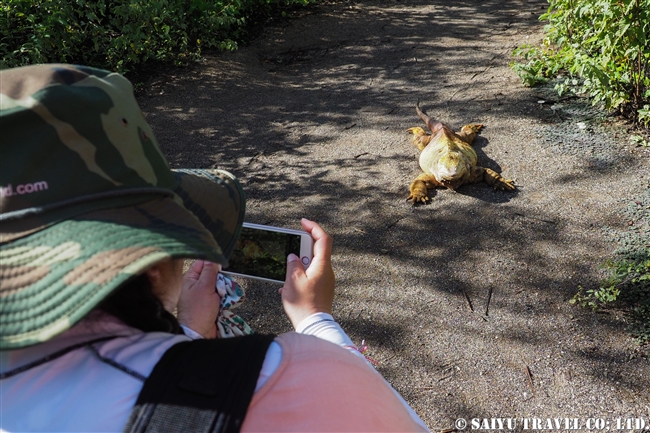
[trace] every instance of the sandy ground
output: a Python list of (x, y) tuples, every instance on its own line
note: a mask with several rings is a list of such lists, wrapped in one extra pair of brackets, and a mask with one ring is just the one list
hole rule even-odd
[[(525, 418), (577, 418), (584, 431), (589, 419), (602, 419), (613, 431), (619, 418), (642, 418), (650, 430), (650, 363), (625, 331), (626, 318), (617, 311), (599, 314), (568, 304), (580, 285), (593, 289), (603, 275), (600, 267), (616, 247), (604, 229), (620, 230), (628, 224), (619, 211), (650, 187), (650, 152), (630, 146), (621, 128), (602, 133), (585, 117), (563, 108), (537, 89), (525, 88), (509, 66), (514, 47), (541, 39), (542, 25), (536, 18), (548, 7), (544, 1), (373, 0), (362, 2), (332, 2), (312, 7), (265, 29), (257, 41), (232, 53), (209, 54), (203, 63), (186, 69), (165, 71), (150, 77), (139, 100), (172, 167), (223, 168), (238, 175), (248, 195), (247, 222), (299, 228), (300, 216), (319, 221), (335, 239), (333, 259), (337, 276), (336, 317), (355, 342), (367, 341), (379, 370), (435, 432), (453, 428), (458, 418), (517, 418), (516, 431), (522, 431)], [(429, 205), (414, 207), (406, 200), (409, 182), (419, 174), (418, 153), (405, 130), (422, 124), (414, 110), (417, 100), (430, 115), (457, 128), (468, 122), (486, 125), (476, 143), (480, 163), (516, 180), (517, 192), (495, 192), (484, 184), (462, 186), (457, 193), (438, 189)], [(278, 333), (289, 330), (275, 285), (243, 281), (249, 299), (239, 312), (257, 331)]]

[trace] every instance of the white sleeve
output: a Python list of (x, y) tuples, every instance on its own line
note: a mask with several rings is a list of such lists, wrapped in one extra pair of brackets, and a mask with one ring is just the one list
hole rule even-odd
[(181, 324), (180, 325), (183, 330), (184, 334), (192, 340), (203, 339), (205, 338), (203, 336), (192, 329), (188, 327)]
[(339, 324), (335, 321), (332, 315), (323, 312), (313, 314), (302, 320), (296, 328), (296, 332), (301, 334), (312, 335), (338, 345), (347, 349), (356, 355), (367, 361), (365, 357), (358, 350), (352, 341), (343, 330)]

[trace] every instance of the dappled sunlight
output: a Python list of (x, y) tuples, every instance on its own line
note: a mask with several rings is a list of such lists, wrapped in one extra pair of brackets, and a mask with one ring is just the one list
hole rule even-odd
[[(603, 234), (603, 226), (620, 224), (614, 211), (623, 197), (609, 192), (629, 182), (622, 168), (639, 169), (649, 162), (620, 153), (604, 163), (545, 144), (541, 125), (553, 124), (556, 115), (522, 84), (509, 67), (512, 49), (541, 33), (537, 17), (549, 6), (543, 1), (437, 1), (339, 3), (314, 7), (314, 12), (267, 29), (259, 40), (237, 52), (208, 54), (206, 63), (189, 68), (187, 76), (162, 79), (141, 97), (144, 110), (172, 167), (222, 168), (239, 177), (247, 196), (247, 221), (298, 229), (301, 216), (319, 221), (334, 238), (334, 264), (337, 276), (336, 316), (355, 342), (365, 339), (385, 376), (434, 429), (446, 429), (460, 416), (606, 416), (599, 406), (639, 408), (636, 402), (650, 398), (649, 365), (630, 360), (621, 320), (579, 309), (568, 303), (579, 287), (595, 287), (602, 276), (599, 266), (613, 249)], [(420, 173), (418, 154), (405, 129), (424, 125), (414, 110), (417, 101), (428, 114), (458, 129), (469, 122), (486, 125), (474, 144), (480, 164), (516, 180), (515, 192), (494, 191), (484, 183), (461, 186), (458, 191), (430, 190), (431, 204), (413, 207), (407, 200), (409, 183)], [(255, 330), (283, 333), (291, 328), (282, 311), (277, 286), (243, 280), (248, 297), (240, 312)]]

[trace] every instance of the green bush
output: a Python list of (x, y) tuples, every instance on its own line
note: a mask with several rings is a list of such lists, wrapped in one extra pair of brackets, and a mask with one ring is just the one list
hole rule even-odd
[(519, 47), (514, 54), (522, 57), (523, 62), (514, 63), (513, 67), (526, 85), (533, 85), (559, 75), (566, 77), (555, 87), (560, 94), (569, 91), (589, 95), (595, 104), (602, 104), (607, 110), (617, 109), (645, 124), (650, 125), (650, 0), (549, 0), (550, 6), (540, 19), (549, 22), (545, 27), (545, 37), (541, 46), (535, 47), (528, 45)]
[(263, 19), (273, 11), (291, 6), (307, 4), (314, 0), (233, 0), (226, 2), (214, 0), (0, 0), (0, 69), (37, 63), (60, 62), (84, 64), (124, 72), (146, 62), (155, 61), (181, 63), (200, 57), (201, 48), (235, 49), (257, 19)]
[(596, 309), (618, 304), (624, 307), (630, 318), (632, 332), (642, 345), (650, 343), (650, 259), (646, 258), (640, 257), (636, 260), (627, 260), (609, 261), (605, 266), (611, 274), (598, 289), (590, 289), (585, 291), (582, 286), (571, 302), (583, 306), (587, 306)]
[(630, 204), (626, 210), (626, 216), (634, 222), (628, 231), (618, 235), (618, 247), (615, 253), (615, 259), (607, 262), (603, 267), (608, 271), (608, 276), (597, 289), (584, 290), (582, 286), (571, 302), (597, 309), (615, 305), (621, 307), (629, 315), (632, 332), (642, 344), (650, 344), (650, 188), (644, 196)]

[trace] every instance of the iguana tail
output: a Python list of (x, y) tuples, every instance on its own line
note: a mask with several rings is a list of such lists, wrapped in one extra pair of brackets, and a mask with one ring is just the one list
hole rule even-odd
[(440, 129), (444, 126), (442, 122), (431, 119), (430, 117), (420, 110), (419, 105), (419, 99), (416, 105), (416, 111), (420, 118), (426, 123), (429, 128), (434, 134)]

